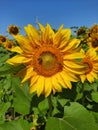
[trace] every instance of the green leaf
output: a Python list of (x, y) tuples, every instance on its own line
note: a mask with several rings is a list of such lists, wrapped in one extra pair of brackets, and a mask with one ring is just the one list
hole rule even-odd
[(68, 122), (61, 118), (50, 117), (47, 121), (46, 125), (45, 130), (75, 130), (73, 129), (72, 128), (68, 123)]
[(49, 106), (47, 98), (45, 99), (38, 104), (38, 108), (39, 108), (41, 114), (45, 115), (46, 114), (48, 109), (49, 109)]
[(24, 65), (13, 66), (9, 64), (6, 63), (0, 67), (0, 75), (11, 74), (16, 74), (20, 69), (24, 68)]
[(98, 130), (98, 126), (97, 125), (94, 117), (93, 114), (88, 112), (83, 106), (79, 104), (74, 102), (75, 103), (71, 103), (71, 106), (65, 106), (64, 111), (65, 109), (64, 114), (65, 116), (62, 118), (50, 117), (47, 121), (46, 125), (45, 130)]
[(20, 80), (17, 78), (13, 78), (12, 83), (13, 86), (15, 90), (14, 94), (13, 105), (15, 109), (15, 111), (21, 114), (27, 114), (30, 112), (31, 98), (31, 94), (30, 96), (29, 92), (28, 88), (29, 90), (28, 84), (24, 84), (23, 86), (20, 86)]
[(30, 125), (27, 121), (20, 119), (15, 121), (5, 122), (5, 123), (0, 125), (0, 130), (30, 130)]
[(64, 120), (66, 120), (70, 125), (74, 127), (75, 130), (97, 130), (98, 128), (97, 123), (96, 125), (95, 119), (92, 113), (86, 110), (83, 106), (79, 104), (74, 102), (75, 103), (71, 103), (71, 106), (66, 106), (64, 109), (64, 113), (65, 117), (64, 115)]
[(9, 57), (10, 55), (9, 54), (5, 54), (5, 56), (2, 52), (2, 56), (0, 53), (0, 63), (2, 63), (6, 61)]
[(98, 102), (98, 92), (93, 92), (91, 93), (92, 97), (92, 100), (96, 102), (97, 104)]
[(1, 103), (0, 104), (0, 124), (2, 124), (5, 120), (5, 114), (10, 106), (12, 104), (9, 102), (5, 103), (3, 102)]
[(92, 112), (95, 118), (95, 119), (98, 126), (98, 112)]

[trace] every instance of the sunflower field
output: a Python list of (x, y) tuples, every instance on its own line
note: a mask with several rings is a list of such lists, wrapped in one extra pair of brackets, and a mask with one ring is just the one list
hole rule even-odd
[(33, 25), (29, 24), (24, 27), (25, 33), (24, 35), (20, 33), (20, 28), (15, 25), (9, 25), (7, 32), (13, 37), (11, 38), (7, 37), (0, 34), (0, 130), (98, 130), (98, 24), (95, 24), (88, 28), (84, 26), (78, 27), (64, 28), (64, 25), (61, 25), (57, 30), (52, 28), (48, 23), (45, 27), (41, 23), (37, 23), (38, 27), (34, 27)]

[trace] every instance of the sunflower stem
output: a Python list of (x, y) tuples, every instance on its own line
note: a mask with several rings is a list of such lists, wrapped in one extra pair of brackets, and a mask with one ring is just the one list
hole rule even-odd
[(85, 97), (84, 88), (84, 84), (82, 82), (82, 91), (83, 95), (82, 100), (82, 105), (85, 106)]
[(53, 108), (52, 101), (52, 97), (51, 93), (48, 97), (49, 109), (48, 116), (51, 117), (52, 115), (52, 106)]

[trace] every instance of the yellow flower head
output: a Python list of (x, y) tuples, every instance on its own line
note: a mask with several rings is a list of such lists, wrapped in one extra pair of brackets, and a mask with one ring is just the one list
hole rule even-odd
[(90, 33), (98, 33), (98, 24), (96, 24), (94, 25), (90, 28)]
[(22, 83), (28, 80), (29, 78), (30, 84), (30, 93), (32, 93), (36, 91), (38, 96), (41, 94), (44, 94), (46, 98), (53, 90), (53, 93), (62, 91), (62, 87), (71, 89), (72, 85), (71, 86), (71, 81), (77, 82), (79, 79), (78, 80), (78, 75), (83, 74), (84, 66), (81, 66), (79, 62), (74, 59), (82, 58), (84, 55), (76, 51), (78, 46), (80, 42), (79, 39), (71, 39), (70, 41), (71, 30), (69, 29), (63, 29), (63, 25), (59, 28), (57, 32), (54, 32), (50, 25), (48, 23), (45, 27), (39, 23), (40, 30), (38, 30), (30, 24), (26, 27), (24, 27), (25, 30), (27, 35), (26, 36), (20, 35), (14, 35), (14, 38), (18, 41), (20, 48), (20, 50), (18, 46), (18, 49), (13, 50), (17, 52), (20, 53), (7, 61), (8, 63), (13, 65), (24, 64), (26, 65), (26, 68), (20, 71), (18, 74), (24, 74), (24, 79), (23, 77)]
[(96, 49), (94, 50), (98, 51), (98, 33), (92, 33), (88, 39), (88, 46), (91, 48)]
[(8, 28), (8, 33), (12, 35), (17, 35), (18, 34), (20, 30), (18, 26), (14, 25), (10, 25)]
[(4, 43), (6, 41), (6, 37), (1, 35), (0, 36), (0, 44)]
[(12, 49), (13, 47), (14, 49), (14, 43), (11, 41), (7, 40), (4, 44), (4, 46), (7, 50), (11, 51)]
[(89, 47), (92, 48), (93, 48), (98, 51), (98, 25), (96, 24), (92, 26), (89, 30), (88, 35), (88, 39), (87, 39)]
[(97, 79), (98, 77), (97, 78), (98, 74), (98, 56), (95, 50), (90, 48), (86, 53), (84, 58), (82, 60), (83, 64), (85, 64), (87, 66), (85, 70), (85, 73), (81, 75), (80, 76), (82, 82), (83, 84), (86, 79), (91, 83), (94, 82), (95, 78)]
[(77, 36), (81, 35), (85, 35), (87, 32), (87, 28), (84, 26), (80, 27), (76, 32)]

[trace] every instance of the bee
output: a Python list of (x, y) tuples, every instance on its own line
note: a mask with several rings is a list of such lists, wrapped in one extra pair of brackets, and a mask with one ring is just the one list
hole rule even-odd
[(42, 64), (43, 61), (41, 57), (39, 57), (38, 60), (39, 64)]

